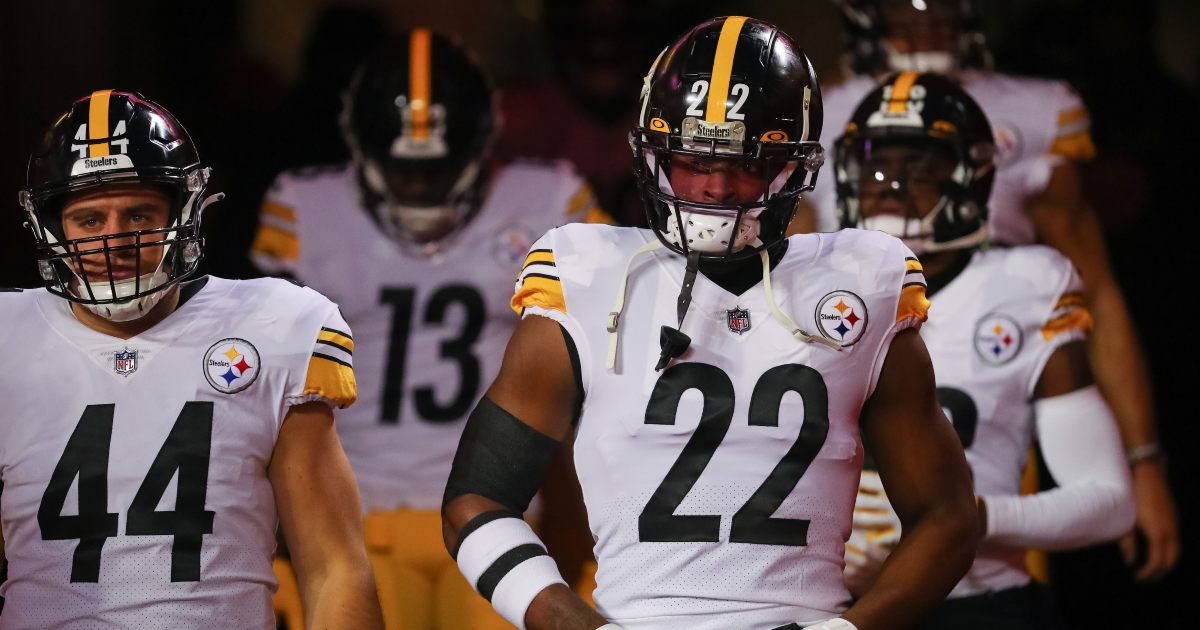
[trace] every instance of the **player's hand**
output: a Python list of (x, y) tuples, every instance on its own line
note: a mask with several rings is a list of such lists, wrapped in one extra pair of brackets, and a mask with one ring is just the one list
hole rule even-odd
[(887, 497), (878, 473), (874, 471), (864, 470), (861, 475), (859, 488), (853, 513), (853, 527), (856, 531), (861, 530), (869, 535), (875, 543), (894, 546), (899, 540), (901, 531), (901, 523)]
[(894, 547), (894, 543), (889, 544), (876, 541), (866, 532), (855, 528), (846, 544), (844, 578), (847, 588), (854, 597), (862, 597), (874, 584), (881, 570), (882, 566)]
[[(1181, 549), (1176, 508), (1167, 481), (1165, 465), (1161, 459), (1142, 461), (1133, 466), (1132, 478), (1136, 510), (1135, 531), (1126, 534), (1119, 543), (1123, 559), (1128, 566), (1135, 567), (1134, 578), (1140, 582), (1154, 582), (1165, 576), (1177, 563)], [(1137, 535), (1139, 531), (1145, 540), (1145, 557), (1140, 566), (1135, 566), (1137, 562)]]

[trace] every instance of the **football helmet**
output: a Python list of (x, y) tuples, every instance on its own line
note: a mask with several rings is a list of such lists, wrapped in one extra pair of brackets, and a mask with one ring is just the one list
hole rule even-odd
[(387, 44), (359, 68), (344, 95), (341, 128), (359, 175), (363, 204), (383, 231), (397, 242), (429, 253), (467, 224), (480, 205), (483, 161), (497, 126), (492, 87), (478, 64), (456, 42), (420, 27)]
[(834, 144), (834, 166), (841, 226), (881, 230), (900, 238), (917, 254), (973, 247), (987, 239), (987, 205), (995, 173), (995, 147), (990, 123), (977, 103), (959, 85), (939, 74), (907, 72), (891, 76), (861, 101), (842, 135)]
[[(843, 33), (847, 64), (852, 72), (862, 74), (908, 71), (950, 73), (962, 68), (991, 69), (992, 61), (974, 0), (834, 0), (842, 15)], [(952, 43), (940, 44), (937, 39), (953, 39)], [(902, 48), (896, 45), (898, 39), (904, 43)]]
[[(82, 305), (98, 315), (118, 322), (139, 318), (151, 309), (166, 294), (165, 290), (195, 272), (204, 252), (199, 227), (203, 208), (221, 196), (204, 197), (211, 170), (202, 165), (193, 142), (180, 122), (166, 109), (135, 92), (101, 90), (79, 99), (52, 125), (29, 160), (25, 187), (18, 196), (26, 221), (35, 238), (39, 274), (49, 292)], [(172, 203), (166, 227), (73, 239), (66, 239), (61, 215), (69, 196), (111, 184), (144, 184), (165, 192)], [(83, 257), (102, 255), (110, 271), (117, 251), (138, 261), (136, 272), (128, 279), (100, 281), (83, 272)], [(159, 248), (163, 254), (154, 269), (141, 269), (143, 248)]]
[[(637, 185), (651, 227), (665, 246), (681, 254), (699, 253), (700, 260), (723, 261), (748, 258), (782, 240), (801, 193), (812, 189), (823, 155), (819, 140), (823, 116), (819, 85), (811, 63), (794, 41), (775, 26), (755, 19), (735, 16), (711, 19), (696, 26), (660, 54), (643, 81), (638, 120), (630, 135)], [(698, 200), (675, 189), (678, 175), (671, 170), (686, 168), (703, 177), (717, 171), (728, 177), (752, 176), (757, 189), (738, 199)]]

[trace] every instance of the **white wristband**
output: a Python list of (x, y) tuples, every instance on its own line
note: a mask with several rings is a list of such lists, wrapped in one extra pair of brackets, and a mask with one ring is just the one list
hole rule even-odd
[(460, 570), (474, 589), (491, 602), (494, 609), (509, 622), (522, 630), (526, 628), (524, 620), (525, 614), (533, 599), (544, 589), (554, 584), (566, 584), (561, 576), (553, 559), (548, 556), (541, 541), (525, 521), (514, 517), (504, 517), (491, 520), (471, 531), (462, 541), (455, 556)]
[(613, 623), (608, 623), (596, 629), (597, 630), (625, 630), (620, 626)]

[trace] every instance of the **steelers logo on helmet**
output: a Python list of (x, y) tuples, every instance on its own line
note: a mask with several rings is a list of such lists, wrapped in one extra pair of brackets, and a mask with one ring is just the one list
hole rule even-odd
[(844, 347), (852, 345), (860, 339), (866, 328), (868, 316), (866, 307), (861, 298), (849, 291), (838, 290), (828, 294), (819, 301), (814, 314), (817, 326), (822, 335)]
[(983, 318), (976, 327), (974, 345), (977, 352), (984, 362), (993, 365), (1002, 365), (1012, 360), (1020, 351), (1023, 339), (1021, 329), (1013, 318), (1000, 314), (992, 314)]
[(227, 338), (214, 343), (204, 355), (203, 372), (210, 385), (218, 391), (227, 394), (233, 394), (244, 390), (256, 381), (261, 367), (259, 354), (256, 348), (250, 342), (240, 338)]
[(639, 117), (629, 139), (634, 149), (637, 186), (650, 226), (666, 248), (686, 256), (696, 252), (705, 261), (730, 261), (753, 256), (783, 240), (800, 194), (812, 189), (823, 155), (819, 140), (823, 116), (819, 85), (808, 58), (792, 38), (767, 22), (740, 16), (714, 18), (694, 27), (660, 54), (646, 75), (641, 95)]

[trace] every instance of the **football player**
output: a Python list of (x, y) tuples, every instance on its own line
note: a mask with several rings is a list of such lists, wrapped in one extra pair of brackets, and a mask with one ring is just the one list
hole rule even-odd
[(44, 289), (0, 293), (1, 341), (21, 367), (0, 381), (0, 394), (10, 407), (0, 422), (0, 512), (8, 566), (0, 628), (206, 628), (214, 626), (274, 629), (272, 560), (278, 523), (292, 548), (306, 608), (322, 628), (373, 628), (381, 625), (372, 576), (363, 548), (356, 486), (334, 430), (332, 408), (349, 406), (355, 399), (352, 334), (333, 303), (314, 291), (279, 280), (234, 281), (193, 275), (202, 256), (201, 214), (218, 195), (205, 196), (209, 175), (184, 127), (167, 110), (134, 92), (99, 90), (77, 101), (51, 127), (29, 161), (27, 186), (19, 196), (36, 243)]
[[(1098, 219), (1082, 197), (1079, 164), (1094, 156), (1088, 114), (1078, 95), (1065, 82), (1008, 75), (991, 71), (989, 55), (972, 0), (836, 0), (844, 15), (851, 70), (859, 74), (826, 90), (825, 127), (841, 130), (865, 95), (876, 87), (878, 78), (895, 71), (932, 71), (950, 75), (979, 103), (991, 121), (996, 138), (997, 167), (988, 220), (992, 240), (1007, 245), (1045, 244), (1056, 249), (1071, 261), (1083, 278), (1085, 303), (1095, 318), (1095, 334), (1089, 337), (1089, 353), (1096, 380), (1117, 417), (1129, 461), (1138, 508), (1137, 527), (1147, 542), (1145, 560), (1134, 572), (1138, 580), (1160, 579), (1177, 561), (1180, 548), (1176, 510), (1167, 481), (1165, 461), (1159, 444), (1144, 356), (1120, 290), (1112, 274)], [(832, 178), (820, 179), (799, 224), (822, 230), (836, 229), (839, 221)], [(1127, 563), (1135, 563), (1135, 539), (1132, 533), (1122, 538), (1121, 547)]]
[(340, 305), (361, 343), (355, 357), (359, 402), (338, 417), (338, 430), (363, 494), (369, 544), (376, 551), (402, 557), (433, 580), (447, 568), (456, 580), (458, 574), (440, 549), (441, 525), (438, 509), (455, 450), (467, 416), (499, 368), (506, 342), (519, 319), (508, 307), (513, 271), (535, 239), (549, 228), (574, 220), (606, 221), (589, 188), (565, 162), (517, 162), (493, 168), (486, 161), (498, 124), (490, 82), (469, 52), (447, 37), (420, 27), (408, 32), (369, 59), (354, 77), (346, 95), (341, 127), (354, 159), (350, 163), (287, 172), (279, 176), (263, 205), (260, 229), (251, 253), (262, 271), (294, 277), (330, 296)]
[[(821, 94), (809, 61), (791, 38), (770, 24), (744, 17), (722, 17), (698, 25), (661, 53), (645, 79), (638, 121), (631, 135), (637, 176), (652, 230), (571, 224), (549, 231), (534, 244), (520, 273), (512, 306), (525, 315), (509, 343), (501, 371), (467, 422), (447, 486), (443, 512), (447, 546), (465, 576), (508, 621), (520, 628), (729, 629), (902, 627), (942, 599), (970, 564), (979, 529), (962, 449), (937, 404), (929, 359), (916, 331), (927, 314), (920, 264), (900, 241), (879, 232), (858, 230), (784, 238), (799, 194), (810, 189), (820, 163)], [(536, 534), (519, 518), (562, 440), (571, 434), (598, 564), (595, 611), (566, 589)], [(906, 533), (875, 588), (850, 609), (841, 569), (865, 441), (875, 452), (890, 493), (898, 494)]]
[[(921, 258), (934, 308), (921, 333), (934, 363), (938, 397), (965, 447), (986, 531), (973, 567), (922, 628), (1055, 628), (1043, 611), (1044, 599), (1024, 568), (1025, 548), (1068, 549), (1116, 539), (1133, 527), (1134, 507), (1128, 471), (1114, 418), (1092, 379), (1084, 341), (1092, 320), (1083, 302), (1082, 283), (1069, 261), (1054, 249), (1039, 245), (980, 249), (987, 233), (988, 199), (995, 175), (995, 148), (991, 126), (978, 104), (951, 80), (936, 74), (909, 72), (892, 75), (862, 101), (835, 147), (835, 175), (843, 227), (870, 227), (898, 236)], [(875, 474), (866, 470), (855, 513), (855, 532), (847, 548), (847, 579), (853, 593), (867, 588), (900, 531)], [(1057, 489), (1019, 497), (1022, 469), (1035, 434)]]

